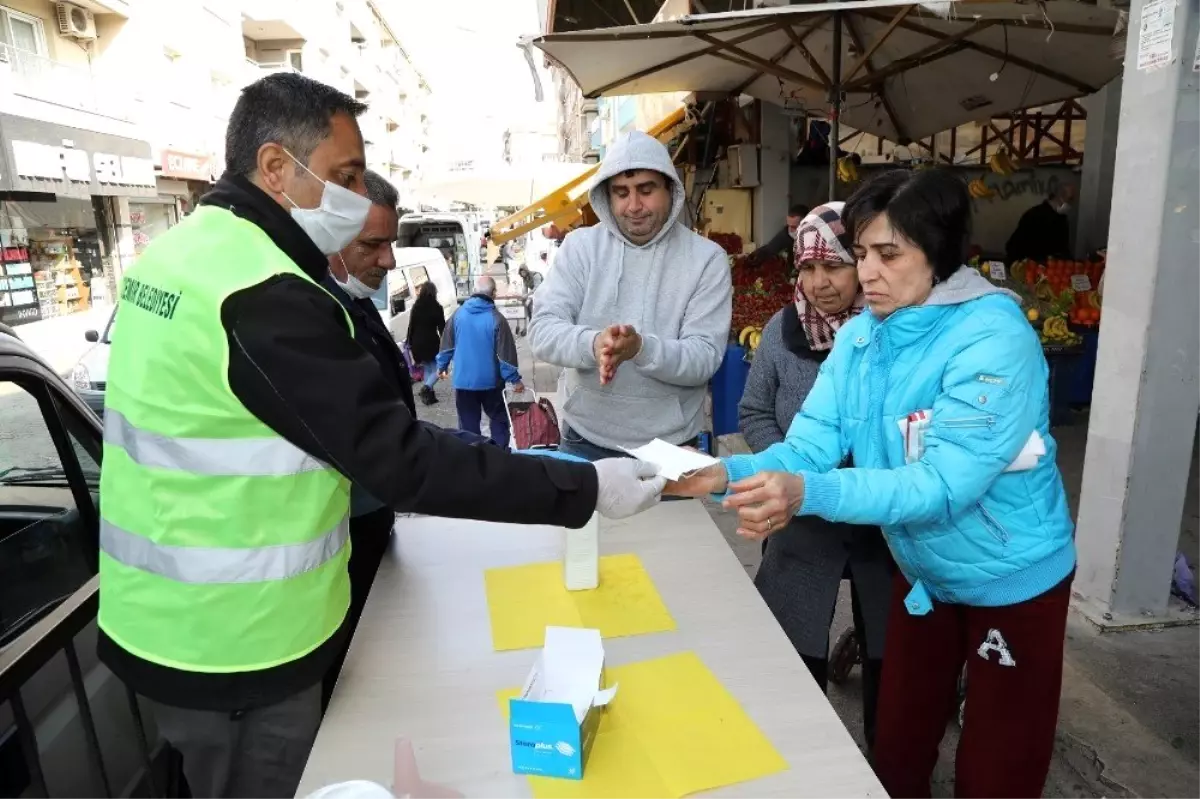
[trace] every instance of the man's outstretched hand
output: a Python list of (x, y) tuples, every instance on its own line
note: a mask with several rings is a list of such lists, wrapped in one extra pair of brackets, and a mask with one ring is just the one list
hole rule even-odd
[(613, 325), (602, 331), (595, 339), (594, 347), (602, 385), (607, 384), (613, 380), (618, 366), (625, 361), (635, 359), (642, 349), (642, 338), (632, 325)]

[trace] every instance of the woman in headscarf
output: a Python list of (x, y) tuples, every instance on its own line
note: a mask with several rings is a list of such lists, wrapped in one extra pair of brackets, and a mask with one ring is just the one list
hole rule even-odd
[[(841, 579), (850, 579), (855, 634), (863, 664), (863, 719), (868, 750), (873, 745), (875, 716), (891, 582), (891, 558), (879, 527), (833, 523), (814, 517), (793, 519), (787, 528), (764, 542), (763, 560), (754, 583), (823, 691), (829, 681), (829, 634)], [(817, 379), (819, 368), (829, 355), (838, 329), (866, 306), (841, 218), (842, 202), (833, 202), (815, 209), (800, 221), (793, 248), (798, 272), (794, 303), (781, 310), (765, 325), (761, 345), (756, 351), (739, 410), (740, 430), (752, 450), (757, 453), (785, 440), (786, 432)]]

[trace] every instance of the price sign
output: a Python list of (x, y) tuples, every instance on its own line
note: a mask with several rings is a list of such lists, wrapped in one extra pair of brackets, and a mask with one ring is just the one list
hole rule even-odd
[(1085, 274), (1076, 274), (1071, 276), (1071, 286), (1073, 291), (1078, 292), (1085, 292), (1090, 291), (1092, 287), (1089, 276)]
[(998, 261), (988, 261), (987, 265), (989, 268), (989, 274), (992, 279), (996, 281), (1007, 281), (1007, 273), (1005, 263)]

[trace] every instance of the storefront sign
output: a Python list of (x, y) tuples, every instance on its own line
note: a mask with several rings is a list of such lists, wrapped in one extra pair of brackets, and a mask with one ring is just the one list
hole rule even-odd
[(162, 150), (161, 173), (163, 177), (207, 181), (211, 179), (211, 169), (212, 159), (208, 156), (169, 150)]
[(0, 177), (0, 191), (26, 191), (86, 199), (91, 196), (114, 196), (145, 197), (156, 196), (155, 163), (149, 158), (150, 148), (147, 142), (100, 132), (58, 125), (28, 118), (0, 114), (0, 163), (6, 162), (10, 168)]
[(116, 184), (155, 187), (155, 173), (153, 164), (149, 159), (127, 156), (120, 156), (96, 152), (93, 156), (93, 164), (97, 180), (103, 184)]
[(100, 153), (89, 154), (83, 150), (14, 139), (12, 143), (15, 173), (22, 178), (90, 183), (93, 177), (101, 184), (127, 185), (151, 187), (155, 186), (153, 164), (148, 159)]

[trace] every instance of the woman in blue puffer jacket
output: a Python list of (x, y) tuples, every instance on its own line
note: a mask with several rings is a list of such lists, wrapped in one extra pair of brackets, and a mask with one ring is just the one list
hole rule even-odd
[[(785, 441), (755, 455), (735, 456), (666, 490), (677, 495), (725, 494), (725, 506), (738, 509), (740, 534), (758, 539), (784, 529), (791, 515), (817, 516), (833, 522), (882, 526), (899, 569), (893, 589), (878, 710), (874, 766), (890, 796), (927, 796), (944, 726), (955, 710), (957, 677), (966, 662), (968, 702), (956, 764), (956, 795), (1040, 796), (1052, 754), (1058, 707), (1066, 616), (1075, 561), (1072, 526), (1049, 426), (1048, 368), (1038, 340), (1014, 296), (961, 265), (970, 231), (970, 202), (964, 183), (947, 170), (885, 172), (861, 188), (845, 205), (844, 216), (869, 310), (844, 325)], [(854, 468), (836, 468), (850, 455)]]

